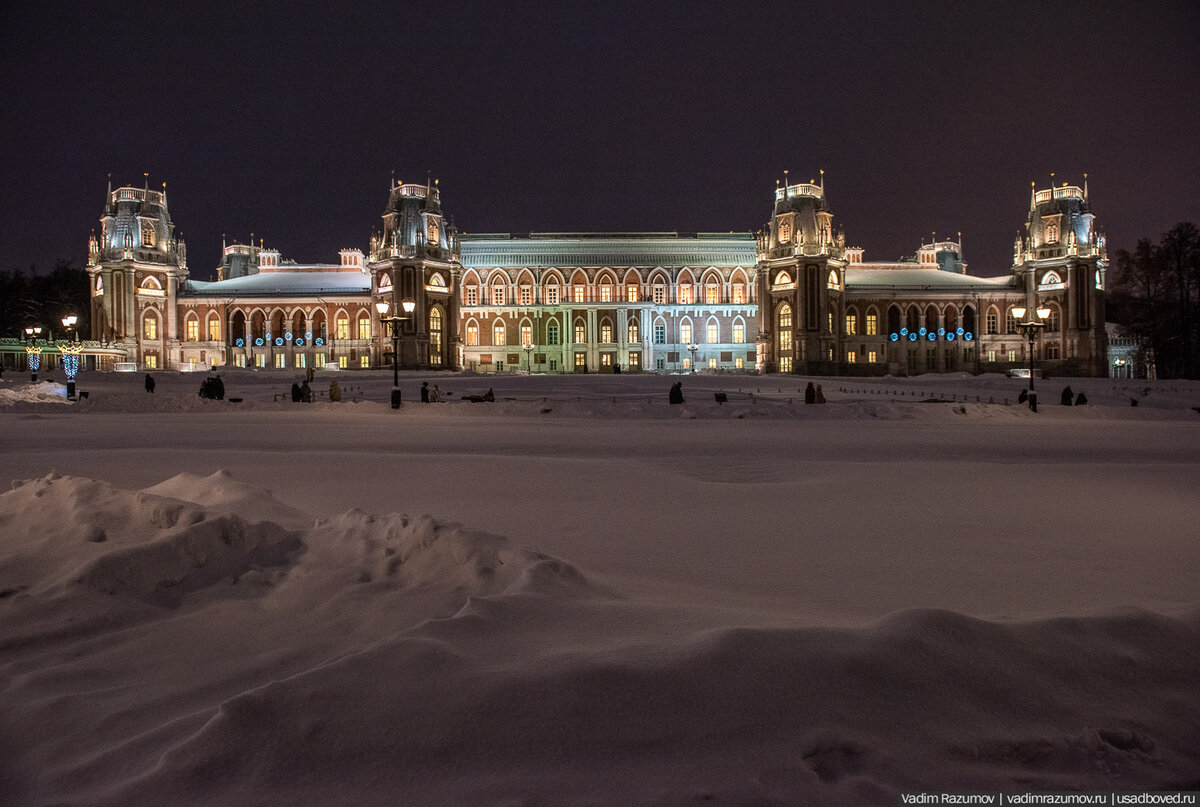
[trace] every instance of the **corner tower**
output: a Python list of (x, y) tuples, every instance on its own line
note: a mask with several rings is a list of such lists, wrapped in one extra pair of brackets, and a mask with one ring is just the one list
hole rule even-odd
[(166, 368), (172, 347), (177, 347), (176, 296), (180, 283), (188, 277), (185, 243), (176, 236), (168, 210), (165, 182), (161, 191), (148, 189), (148, 181), (142, 189), (128, 186), (112, 189), (110, 182), (98, 238), (94, 231), (90, 239), (87, 270), (90, 284), (92, 338), (125, 347), (129, 358), (147, 368)]
[(773, 214), (765, 229), (758, 233), (756, 279), (759, 301), (758, 371), (763, 372), (791, 372), (814, 373), (828, 372), (835, 362), (837, 351), (837, 324), (840, 320), (845, 283), (845, 235), (833, 236), (833, 216), (826, 199), (822, 172), (821, 181), (795, 184), (787, 180), (776, 188)]
[(379, 329), (377, 349), (382, 365), (398, 361), (402, 368), (457, 368), (459, 347), (457, 290), (460, 271), (457, 237), (446, 225), (440, 201), (440, 189), (435, 181), (425, 185), (400, 183), (392, 185), (383, 217), (383, 230), (371, 237), (369, 272), (371, 280), (372, 304), (388, 302), (391, 312), (402, 313), (401, 303), (409, 299), (416, 304), (410, 319), (402, 323), (398, 357), (391, 357), (391, 339)]
[(1051, 317), (1039, 337), (1038, 358), (1066, 374), (1101, 376), (1107, 375), (1107, 340), (1105, 330), (1104, 284), (1108, 261), (1105, 239), (1097, 230), (1090, 204), (1086, 176), (1082, 187), (1065, 183), (1042, 190), (1032, 186), (1024, 237), (1018, 237), (1014, 245), (1014, 273), (1026, 296), (1025, 305), (1030, 311), (1044, 305), (1051, 309)]

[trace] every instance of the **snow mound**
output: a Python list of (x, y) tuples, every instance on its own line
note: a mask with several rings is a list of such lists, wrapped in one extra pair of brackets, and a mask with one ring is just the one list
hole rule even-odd
[(283, 504), (276, 499), (270, 490), (247, 484), (235, 478), (228, 471), (219, 470), (206, 477), (184, 472), (163, 482), (143, 490), (147, 494), (172, 498), (196, 504), (208, 509), (226, 513), (235, 513), (248, 521), (272, 521), (281, 525), (297, 528), (310, 526), (313, 521), (312, 517), (295, 508)]
[(601, 594), (605, 589), (590, 582), (585, 575), (569, 563), (513, 545), (507, 538), (465, 528), (457, 524), (441, 524), (428, 515), (413, 518), (403, 514), (374, 515), (355, 509), (321, 521), (304, 536), (308, 551), (303, 564), (329, 568), (342, 567), (351, 571), (358, 583), (376, 582), (406, 589), (439, 588), (452, 590), (466, 596), (487, 596), (517, 592), (563, 595)]
[(0, 531), (6, 536), (0, 548), (0, 589), (9, 593), (63, 591), (77, 584), (108, 594), (122, 594), (158, 604), (174, 604), (184, 594), (223, 579), (234, 580), (252, 569), (283, 564), (301, 545), (294, 534), (272, 522), (250, 523), (235, 515), (209, 512), (192, 502), (140, 492), (119, 490), (101, 481), (50, 474), (39, 479), (14, 483), (12, 490), (0, 496)]
[(15, 387), (0, 387), (0, 406), (7, 407), (29, 404), (69, 404), (74, 403), (68, 399), (66, 386), (46, 381)]

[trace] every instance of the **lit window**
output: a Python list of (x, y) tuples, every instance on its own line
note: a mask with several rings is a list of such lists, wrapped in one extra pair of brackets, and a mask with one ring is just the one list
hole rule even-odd
[(215, 318), (210, 318), (208, 321), (208, 339), (212, 341), (219, 341), (221, 338), (221, 332), (220, 321)]
[(577, 368), (586, 366), (586, 353), (580, 352), (574, 353), (574, 363)]
[(741, 357), (737, 357), (735, 360), (735, 367), (738, 369), (743, 369), (744, 365), (744, 359)]
[(442, 363), (442, 344), (443, 326), (441, 310), (437, 307), (430, 310), (429, 323), (429, 347), (430, 363), (436, 365)]
[(532, 287), (527, 285), (520, 286), (520, 292), (519, 305), (531, 305), (533, 296), (532, 291)]
[(371, 338), (371, 321), (368, 315), (362, 315), (358, 320), (357, 338), (361, 340), (366, 340)]
[[(792, 348), (792, 311), (790, 306), (786, 305), (781, 306), (778, 312), (778, 329), (779, 349), (781, 353), (786, 352), (790, 352)], [(783, 363), (785, 359), (781, 359), (781, 369), (785, 372), (790, 371), (791, 363), (790, 358), (786, 360), (787, 362), (787, 369), (783, 370)]]
[(692, 303), (692, 286), (689, 284), (681, 284), (678, 289), (678, 303), (685, 305)]
[(533, 344), (532, 331), (531, 325), (527, 324), (522, 324), (520, 327), (520, 338), (522, 346)]
[(156, 369), (158, 365), (156, 355), (148, 355), (144, 357), (145, 365), (146, 369)]
[(854, 313), (848, 313), (845, 318), (846, 334), (851, 335), (857, 334), (857, 315)]
[(877, 357), (877, 353), (874, 349), (867, 352), (867, 361), (870, 363), (876, 363), (878, 359)]
[(367, 355), (363, 355), (359, 357), (359, 364), (360, 368), (365, 369), (370, 369), (370, 357)]
[(285, 353), (277, 353), (275, 356), (275, 367), (278, 369), (286, 369), (286, 359), (287, 357)]
[(1047, 243), (1056, 243), (1059, 239), (1059, 223), (1051, 221), (1053, 222), (1048, 222), (1045, 228), (1045, 239)]
[(626, 298), (628, 302), (639, 302), (639, 286), (631, 284), (627, 286), (627, 293)]
[(684, 370), (691, 370), (691, 362), (689, 358), (683, 358), (682, 365)]
[(996, 362), (996, 355), (997, 355), (995, 350), (987, 350), (987, 361), (991, 363)]
[(266, 358), (265, 354), (260, 353), (255, 355), (255, 366), (261, 368), (265, 368), (266, 364)]
[(630, 352), (628, 358), (628, 363), (631, 368), (639, 368), (641, 364), (641, 354), (636, 352)]
[(585, 286), (582, 284), (575, 284), (573, 287), (573, 301), (577, 303), (585, 302)]
[(705, 304), (717, 304), (719, 301), (719, 288), (715, 283), (710, 283), (705, 286)]
[(600, 302), (612, 302), (612, 286), (608, 284), (603, 284), (600, 289)]
[(340, 369), (348, 369), (348, 357), (345, 355), (339, 355), (337, 358), (337, 364)]
[(834, 313), (830, 311), (827, 316), (827, 333), (834, 333)]
[(745, 325), (741, 322), (736, 322), (733, 326), (733, 343), (745, 343)]
[(708, 361), (708, 365), (710, 369), (716, 369), (718, 366), (718, 359), (714, 357), (710, 357)]
[(493, 340), (492, 344), (495, 346), (501, 346), (507, 344), (506, 339), (506, 332), (505, 323), (502, 321), (497, 321), (493, 327)]
[(147, 315), (143, 321), (143, 335), (144, 339), (153, 340), (157, 339), (158, 321), (154, 315)]
[(866, 335), (878, 335), (878, 316), (873, 313), (868, 313), (866, 317)]
[(790, 356), (780, 357), (780, 371), (784, 373), (790, 373), (792, 370), (792, 359)]
[(143, 225), (142, 232), (142, 245), (145, 247), (154, 247), (156, 243), (156, 232), (154, 226), (148, 223)]
[(605, 344), (611, 344), (613, 340), (613, 332), (612, 325), (607, 321), (601, 324), (601, 342)]
[(745, 285), (740, 283), (734, 285), (732, 288), (732, 302), (735, 304), (743, 304), (746, 302)]
[(302, 352), (295, 353), (295, 368), (301, 369), (306, 367), (306, 354)]
[(612, 366), (612, 353), (602, 353), (600, 357), (602, 366)]
[(344, 315), (339, 315), (335, 322), (335, 334), (337, 339), (349, 339), (350, 330), (349, 323), (349, 319)]
[(856, 351), (852, 350), (847, 350), (847, 363), (853, 364), (857, 362), (857, 356)]
[(1007, 361), (1011, 363), (1017, 361), (1016, 350), (1009, 350), (1007, 353)]
[(680, 339), (681, 343), (688, 344), (692, 343), (692, 326), (690, 322), (685, 322), (680, 325)]
[(706, 329), (706, 339), (707, 343), (712, 344), (719, 343), (719, 325), (715, 322), (708, 322)]
[(576, 324), (574, 327), (574, 341), (577, 345), (585, 342), (585, 328), (583, 324)]
[(637, 321), (633, 320), (628, 323), (627, 328), (627, 342), (631, 344), (639, 342), (639, 326)]
[(189, 318), (186, 323), (186, 341), (193, 342), (199, 341), (199, 321), (195, 318)]

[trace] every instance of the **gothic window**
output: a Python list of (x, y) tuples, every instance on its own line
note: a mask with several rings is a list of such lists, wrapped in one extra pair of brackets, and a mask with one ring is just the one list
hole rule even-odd
[(779, 347), (780, 352), (787, 352), (792, 350), (792, 335), (793, 313), (789, 304), (784, 304), (779, 307), (777, 314)]
[(490, 303), (497, 306), (504, 305), (506, 300), (505, 287), (502, 280), (497, 279), (491, 287), (491, 298)]
[(858, 333), (857, 328), (858, 320), (856, 311), (852, 308), (845, 316), (845, 333), (848, 335), (855, 335)]
[(577, 344), (583, 344), (586, 340), (585, 325), (581, 322), (577, 322), (574, 326), (574, 342)]
[(666, 286), (657, 283), (653, 288), (653, 303), (661, 305), (666, 303)]
[(194, 314), (190, 314), (187, 319), (185, 326), (186, 335), (185, 340), (191, 342), (199, 342), (200, 326), (198, 317)]
[(719, 343), (719, 324), (714, 320), (710, 320), (706, 325), (706, 343), (713, 344)]
[(739, 320), (733, 324), (733, 342), (738, 344), (745, 343), (745, 323)]
[(586, 289), (584, 284), (577, 283), (573, 287), (573, 302), (581, 303), (586, 301)]
[(840, 288), (838, 276), (836, 270), (831, 270), (829, 275), (828, 282), (828, 288)]
[(735, 283), (732, 288), (732, 302), (735, 304), (744, 304), (746, 301), (745, 285), (741, 283)]
[(335, 337), (338, 339), (350, 339), (350, 324), (348, 316), (343, 312), (339, 312), (335, 321)]
[(684, 305), (688, 305), (693, 302), (692, 291), (692, 286), (689, 284), (680, 284), (678, 288), (678, 303)]
[(654, 333), (653, 338), (655, 344), (666, 344), (666, 329), (665, 324), (655, 324), (653, 329)]
[(993, 309), (989, 309), (986, 316), (986, 333), (989, 335), (994, 335), (998, 334), (998, 313)]
[(639, 298), (639, 287), (635, 284), (631, 284), (626, 287), (627, 292), (626, 297), (627, 302), (638, 302)]
[(610, 344), (613, 342), (613, 329), (611, 324), (608, 320), (604, 320), (601, 325), (600, 329), (601, 333), (601, 343)]
[(608, 283), (603, 283), (600, 288), (600, 302), (612, 302), (613, 297), (612, 290), (612, 285)]
[(475, 306), (479, 304), (479, 294), (478, 287), (472, 284), (465, 287), (464, 294), (465, 296), (464, 301), (466, 306)]
[(557, 305), (559, 302), (559, 286), (556, 284), (547, 284), (543, 293), (545, 294), (544, 302), (549, 305)]
[(1059, 239), (1059, 225), (1057, 221), (1051, 221), (1046, 223), (1045, 230), (1045, 239), (1046, 243), (1057, 243)]
[(522, 285), (519, 290), (520, 295), (519, 300), (520, 305), (527, 306), (532, 304), (533, 298), (532, 286), (528, 285)]
[(144, 223), (142, 227), (142, 245), (145, 247), (154, 247), (156, 244), (156, 232), (152, 223)]
[(692, 325), (690, 321), (684, 321), (680, 326), (680, 343), (685, 344), (690, 344), (692, 341)]
[(1061, 330), (1061, 322), (1060, 309), (1058, 305), (1053, 304), (1049, 305), (1050, 313), (1046, 326), (1047, 332), (1052, 333), (1057, 332)]
[(143, 338), (147, 340), (157, 340), (158, 336), (158, 319), (155, 313), (149, 311), (145, 313), (143, 320)]
[(379, 276), (377, 291), (381, 293), (391, 291), (393, 288), (392, 280), (388, 273), (384, 273)]
[(371, 338), (371, 320), (369, 314), (365, 313), (360, 313), (357, 323), (357, 338), (361, 340), (367, 340)]
[(793, 281), (787, 272), (780, 272), (776, 277), (774, 283), (777, 286), (781, 286), (789, 284)]
[(429, 355), (430, 363), (439, 366), (442, 362), (443, 316), (440, 307), (435, 307), (430, 310), (429, 319)]
[(530, 323), (526, 320), (520, 324), (520, 340), (522, 346), (531, 345), (533, 344), (532, 327)]
[(469, 346), (476, 346), (480, 345), (479, 327), (477, 323), (473, 320), (466, 326), (466, 344)]
[(207, 321), (207, 331), (208, 329), (207, 339), (211, 341), (221, 341), (221, 324), (219, 318), (215, 315), (210, 315)]
[(546, 335), (547, 344), (552, 345), (560, 345), (560, 331), (558, 321), (551, 321), (547, 327)]
[(505, 323), (502, 321), (497, 321), (493, 326), (493, 346), (502, 346), (507, 344), (506, 339), (506, 332)]
[(872, 310), (866, 316), (866, 335), (878, 335), (878, 314)]
[(709, 305), (719, 304), (719, 286), (715, 283), (711, 282), (705, 285), (705, 303)]
[(1017, 333), (1016, 319), (1011, 308), (1006, 311), (1005, 326), (1005, 334), (1013, 334)]
[(640, 341), (639, 328), (638, 320), (634, 319), (628, 322), (627, 327), (627, 343), (634, 344)]

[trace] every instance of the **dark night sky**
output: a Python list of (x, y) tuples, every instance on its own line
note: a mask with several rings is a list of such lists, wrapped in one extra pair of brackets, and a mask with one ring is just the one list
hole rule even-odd
[(440, 178), (446, 211), (467, 232), (757, 229), (768, 219), (776, 179), (808, 180), (823, 168), (836, 226), (877, 261), (913, 252), (924, 237), (962, 232), (971, 272), (988, 276), (1005, 272), (1027, 209), (1030, 180), (1080, 183), (1088, 171), (1093, 208), (1113, 250), (1200, 216), (1200, 55), (1200, 14), (1195, 3), (800, 3), (717, 5), (686, 3), (439, 3), (273, 4), (245, 2), (225, 5), (8, 3), (0, 13), (0, 97), (3, 101), (2, 269), (49, 267), (60, 257), (84, 266), (87, 237), (102, 210), (108, 172), (116, 185), (167, 182), (172, 219), (188, 244), (191, 274), (205, 279), (217, 265), (222, 234), (244, 242), (252, 233), (299, 261), (336, 262), (339, 247), (365, 247), (383, 209), (391, 172), (406, 181)]

